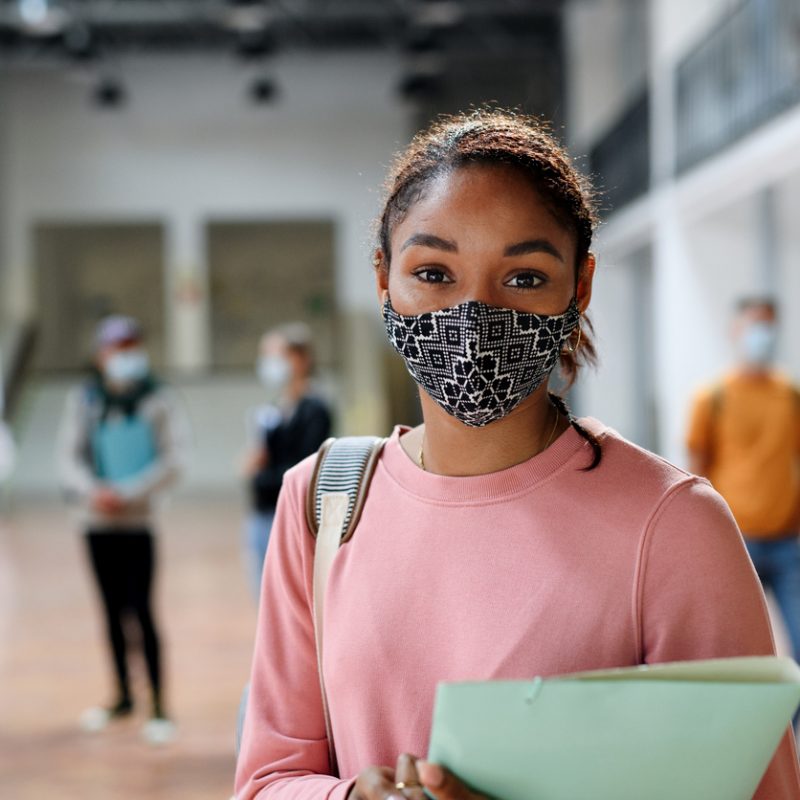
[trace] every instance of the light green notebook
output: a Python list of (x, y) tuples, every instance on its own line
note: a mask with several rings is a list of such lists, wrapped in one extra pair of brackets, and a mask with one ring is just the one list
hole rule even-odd
[(800, 701), (800, 667), (789, 658), (750, 657), (688, 662), (582, 673), (547, 679), (440, 684), (436, 696), (429, 759), (451, 769), (475, 789), (500, 800), (750, 800)]

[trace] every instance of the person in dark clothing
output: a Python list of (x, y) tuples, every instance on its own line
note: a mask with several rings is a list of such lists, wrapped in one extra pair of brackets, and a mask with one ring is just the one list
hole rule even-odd
[(310, 330), (304, 323), (291, 323), (267, 332), (261, 340), (257, 368), (258, 377), (274, 398), (275, 403), (259, 407), (254, 411), (250, 426), (253, 445), (245, 463), (244, 474), (249, 483), (251, 507), (245, 527), (246, 551), (252, 589), (257, 598), (260, 590), (261, 575), (278, 497), (284, 474), (288, 469), (318, 449), (331, 433), (331, 416), (326, 403), (312, 392), (313, 348)]

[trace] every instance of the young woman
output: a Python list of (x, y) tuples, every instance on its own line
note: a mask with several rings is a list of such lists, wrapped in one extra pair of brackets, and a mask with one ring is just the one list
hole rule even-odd
[[(596, 266), (590, 248), (595, 219), (588, 192), (562, 150), (535, 121), (503, 113), (480, 112), (442, 122), (416, 138), (392, 171), (375, 257), (378, 294), (388, 336), (419, 385), (425, 425), (413, 430), (397, 428), (382, 452), (356, 534), (336, 554), (325, 598), (324, 673), (339, 775), (331, 775), (318, 678), (311, 607), (314, 544), (305, 522), (304, 503), (314, 461), (310, 458), (286, 474), (267, 561), (246, 722), (235, 784), (239, 798), (422, 799), (423, 787), (441, 800), (478, 798), (457, 776), (416, 758), (427, 750), (435, 688), (439, 681), (507, 679), (688, 659), (774, 652), (762, 594), (730, 512), (709, 484), (632, 445), (595, 419), (574, 419), (562, 400), (548, 393), (548, 376), (558, 361), (569, 379), (593, 352), (586, 316)], [(791, 734), (787, 734), (756, 794), (759, 800), (797, 798), (800, 782)]]

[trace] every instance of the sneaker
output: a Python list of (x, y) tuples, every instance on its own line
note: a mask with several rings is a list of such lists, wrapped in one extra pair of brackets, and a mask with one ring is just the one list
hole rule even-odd
[(106, 728), (111, 719), (111, 714), (108, 709), (100, 707), (90, 707), (81, 714), (79, 721), (79, 726), (84, 732), (91, 733), (96, 733), (101, 731)]
[(117, 704), (109, 708), (101, 707), (97, 706), (86, 709), (81, 715), (79, 722), (80, 727), (84, 732), (93, 733), (99, 732), (106, 728), (112, 720), (121, 718), (132, 714), (133, 707), (130, 700), (120, 700)]
[(142, 731), (142, 736), (148, 743), (154, 746), (160, 746), (171, 743), (175, 739), (177, 732), (175, 724), (169, 719), (162, 717), (153, 717), (144, 724)]

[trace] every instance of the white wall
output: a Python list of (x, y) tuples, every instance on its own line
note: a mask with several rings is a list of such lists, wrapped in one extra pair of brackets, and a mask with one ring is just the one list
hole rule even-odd
[(574, 0), (566, 6), (564, 22), (565, 28), (567, 103), (567, 115), (570, 141), (583, 148), (589, 145), (611, 125), (627, 105), (632, 95), (644, 87), (648, 60), (647, 5), (643, 0)]
[(633, 308), (634, 296), (631, 266), (624, 259), (607, 258), (599, 253), (598, 269), (596, 274), (590, 313), (596, 333), (595, 343), (599, 358), (598, 370), (584, 370), (579, 383), (579, 411), (599, 419), (633, 440), (637, 437), (634, 380), (634, 342), (635, 330)]
[(739, 4), (741, 0), (644, 0), (650, 4), (652, 11), (652, 23), (657, 34), (653, 38), (654, 55), (657, 59), (676, 60), (689, 49), (731, 8)]
[(797, 222), (800, 218), (800, 169), (788, 175), (777, 187), (777, 216), (780, 239), (778, 243), (778, 280), (781, 287), (781, 292), (778, 298), (781, 315), (780, 337), (778, 356), (779, 363), (785, 366), (799, 384), (800, 382), (800, 315), (796, 312), (800, 304), (800, 226)]
[[(392, 54), (303, 56), (280, 57), (272, 70), (284, 94), (276, 107), (255, 107), (244, 96), (251, 73), (229, 58), (187, 57), (136, 59), (120, 63), (119, 71), (130, 93), (130, 103), (120, 111), (99, 111), (89, 104), (89, 86), (78, 76), (61, 69), (5, 70), (1, 84), (6, 97), (0, 122), (0, 173), (5, 175), (6, 206), (0, 238), (9, 275), (3, 305), (15, 316), (26, 317), (35, 312), (30, 227), (42, 219), (163, 219), (167, 232), (168, 352), (172, 366), (188, 372), (201, 370), (208, 364), (209, 340), (207, 293), (198, 304), (174, 296), (174, 286), (189, 279), (206, 289), (204, 222), (210, 218), (251, 218), (330, 217), (336, 221), (337, 292), (340, 309), (376, 313), (370, 266), (371, 223), (376, 211), (385, 170), (393, 152), (410, 134), (408, 112), (392, 96), (401, 65)], [(351, 389), (369, 397), (361, 427), (382, 428), (377, 344), (361, 339), (361, 369), (346, 380)]]

